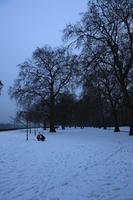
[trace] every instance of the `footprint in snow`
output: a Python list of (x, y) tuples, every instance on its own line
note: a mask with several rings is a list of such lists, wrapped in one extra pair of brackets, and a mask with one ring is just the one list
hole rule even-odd
[(114, 188), (113, 191), (119, 191), (121, 189), (119, 188)]
[(50, 187), (46, 190), (50, 191), (56, 188), (53, 186)]
[(53, 197), (55, 198), (50, 198), (50, 200), (60, 200), (60, 198), (58, 197)]
[(70, 184), (66, 182), (62, 184), (62, 186), (66, 186)]

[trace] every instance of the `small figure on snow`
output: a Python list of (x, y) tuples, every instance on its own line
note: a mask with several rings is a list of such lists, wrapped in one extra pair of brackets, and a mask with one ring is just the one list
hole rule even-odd
[(42, 134), (40, 134), (40, 140), (43, 141), (45, 140), (45, 136)]
[(38, 141), (44, 141), (45, 140), (45, 136), (42, 134), (38, 133), (37, 138)]
[(40, 133), (38, 133), (37, 138), (38, 141), (40, 141)]

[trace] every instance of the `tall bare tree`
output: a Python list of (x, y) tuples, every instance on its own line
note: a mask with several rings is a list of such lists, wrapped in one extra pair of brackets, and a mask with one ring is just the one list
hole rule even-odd
[(53, 49), (50, 47), (46, 46), (43, 48), (37, 48), (33, 53), (32, 59), (29, 60), (19, 65), (20, 69), (19, 77), (18, 78), (15, 82), (13, 87), (10, 88), (10, 96), (14, 98), (19, 102), (22, 99), (26, 99), (28, 95), (33, 97), (31, 98), (41, 98), (46, 105), (47, 105), (49, 109), (50, 121), (50, 132), (55, 132), (55, 101), (58, 95), (63, 91), (64, 87), (66, 87), (70, 80), (72, 76), (73, 70), (73, 68), (75, 64), (75, 56), (72, 56), (68, 50), (64, 48), (57, 48)]
[[(64, 35), (65, 39), (69, 39), (70, 43), (76, 44), (76, 47), (81, 47), (83, 52), (87, 48), (93, 49), (93, 54), (98, 49), (104, 50), (102, 54), (101, 50), (100, 62), (104, 63), (109, 67), (111, 67), (114, 72), (117, 81), (120, 86), (120, 90), (122, 91), (124, 101), (128, 111), (129, 117), (130, 133), (128, 134), (133, 135), (133, 105), (132, 101), (133, 91), (133, 83), (132, 79), (133, 75), (133, 13), (133, 0), (122, 0), (124, 1), (118, 0), (119, 1), (111, 0), (97, 0), (88, 3), (88, 10), (84, 13), (82, 18), (80, 22), (74, 25), (68, 25), (64, 31)], [(102, 56), (104, 52), (104, 57)]]

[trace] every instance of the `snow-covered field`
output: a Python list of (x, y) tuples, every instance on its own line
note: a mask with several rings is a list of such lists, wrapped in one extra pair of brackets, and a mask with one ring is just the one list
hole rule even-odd
[(122, 128), (122, 133), (113, 133), (112, 129), (105, 130), (101, 129), (86, 128), (81, 130), (72, 128), (64, 131), (58, 128), (57, 133), (52, 134), (52, 133), (45, 132), (46, 140), (45, 142), (38, 142), (33, 134), (30, 135), (28, 143), (25, 139), (26, 137), (25, 131), (20, 131), (0, 132), (0, 200), (133, 200), (133, 137), (128, 136), (127, 128)]

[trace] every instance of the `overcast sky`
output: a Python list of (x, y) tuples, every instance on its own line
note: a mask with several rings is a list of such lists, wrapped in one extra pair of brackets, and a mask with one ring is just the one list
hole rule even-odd
[(9, 86), (13, 85), (13, 81), (17, 78), (18, 69), (17, 65), (23, 62), (26, 58), (30, 58), (33, 51), (37, 46), (41, 47), (48, 44), (54, 47), (62, 44), (61, 39), (62, 31), (68, 23), (74, 23), (80, 19), (80, 13), (86, 10), (87, 0), (0, 0), (0, 79), (4, 83), (4, 87), (1, 94), (0, 99), (0, 123), (5, 122), (10, 122), (10, 117), (15, 115), (16, 110), (15, 101), (10, 100), (7, 93)]

